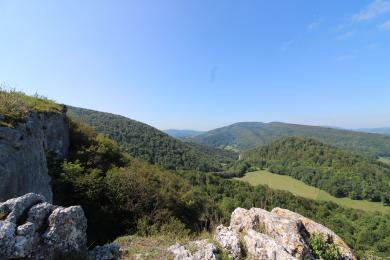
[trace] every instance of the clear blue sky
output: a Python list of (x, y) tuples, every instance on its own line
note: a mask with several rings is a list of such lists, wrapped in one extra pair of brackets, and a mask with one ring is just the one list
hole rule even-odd
[(390, 0), (290, 0), (255, 1), (251, 0), (180, 0), (82, 1), (0, 0), (0, 81), (31, 94), (37, 92), (59, 102), (124, 115), (160, 128), (185, 128), (205, 130), (240, 121), (277, 121), (346, 127), (350, 128), (390, 126)]

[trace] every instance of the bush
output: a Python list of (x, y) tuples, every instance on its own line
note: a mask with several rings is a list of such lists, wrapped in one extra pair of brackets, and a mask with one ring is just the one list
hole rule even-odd
[(336, 260), (340, 259), (341, 256), (339, 251), (336, 245), (335, 244), (326, 242), (321, 235), (317, 234), (315, 234), (310, 237), (309, 245), (312, 251), (313, 256), (317, 259), (330, 260)]

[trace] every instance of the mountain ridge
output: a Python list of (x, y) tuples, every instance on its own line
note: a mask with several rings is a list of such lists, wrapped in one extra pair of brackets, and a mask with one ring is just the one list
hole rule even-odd
[(390, 136), (378, 134), (361, 132), (334, 128), (330, 127), (313, 126), (276, 122), (265, 123), (261, 122), (241, 122), (215, 129), (189, 139), (194, 142), (207, 145), (218, 148), (232, 150), (240, 152), (254, 148), (258, 145), (266, 144), (283, 137), (303, 137), (316, 139), (322, 142), (342, 148), (356, 153), (360, 153), (376, 157), (390, 155)]

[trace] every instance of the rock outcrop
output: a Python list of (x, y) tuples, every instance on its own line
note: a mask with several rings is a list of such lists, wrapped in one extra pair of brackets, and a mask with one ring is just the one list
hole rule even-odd
[(64, 113), (29, 113), (24, 123), (20, 123), (13, 127), (8, 127), (0, 126), (0, 201), (4, 201), (8, 199), (32, 192), (43, 195), (50, 203), (52, 200), (52, 194), (47, 165), (48, 155), (61, 159), (66, 158), (69, 144), (69, 131), (64, 110)]
[(168, 251), (175, 255), (174, 260), (217, 260), (217, 250), (216, 246), (206, 240), (200, 240), (196, 241), (192, 241), (186, 244), (176, 244), (168, 248)]
[(12, 199), (0, 204), (0, 259), (62, 259), (60, 258), (72, 259), (87, 258), (92, 260), (99, 259), (119, 259), (120, 255), (118, 246), (114, 244), (97, 247), (90, 252), (87, 252), (87, 241), (86, 237), (87, 221), (81, 206), (75, 206), (64, 208), (47, 203), (45, 198), (41, 195), (32, 193), (25, 194), (27, 195)]
[[(339, 259), (348, 260), (355, 260), (351, 249), (343, 242), (341, 238), (328, 228), (294, 212), (280, 208), (276, 208), (269, 212), (263, 209), (255, 208), (248, 210), (241, 208), (237, 208), (232, 214), (229, 228), (221, 225), (216, 228), (214, 238), (221, 248), (226, 251), (234, 260), (246, 258), (250, 259), (271, 260), (316, 259), (314, 253), (310, 247), (310, 237), (314, 235), (321, 235), (326, 243), (335, 245), (339, 253)], [(186, 247), (178, 244), (170, 248), (170, 252), (174, 253), (176, 259), (197, 259), (194, 254), (190, 254)]]

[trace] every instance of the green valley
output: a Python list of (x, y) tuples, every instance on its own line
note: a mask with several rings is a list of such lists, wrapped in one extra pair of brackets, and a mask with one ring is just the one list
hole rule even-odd
[(294, 178), (289, 176), (272, 173), (266, 170), (259, 171), (249, 172), (242, 177), (234, 179), (245, 181), (255, 186), (258, 185), (266, 185), (273, 189), (278, 190), (282, 190), (290, 192), (295, 195), (311, 199), (322, 201), (330, 201), (335, 203), (341, 206), (351, 208), (357, 209), (365, 211), (369, 211), (390, 212), (390, 207), (385, 206), (381, 203), (377, 202), (373, 202), (362, 200), (354, 200), (347, 198), (337, 198), (333, 196), (326, 192), (312, 186), (310, 186)]

